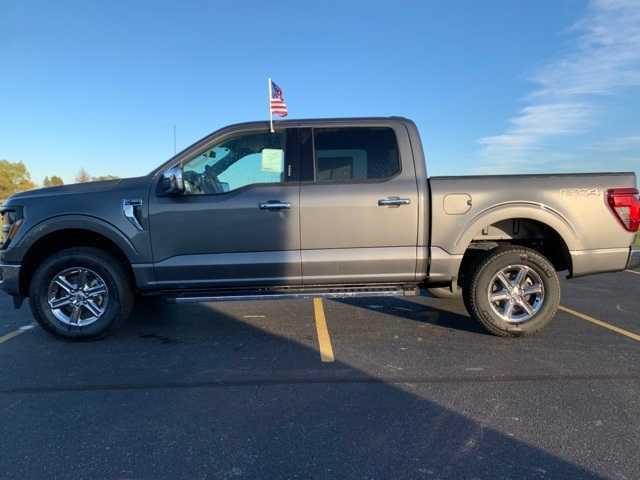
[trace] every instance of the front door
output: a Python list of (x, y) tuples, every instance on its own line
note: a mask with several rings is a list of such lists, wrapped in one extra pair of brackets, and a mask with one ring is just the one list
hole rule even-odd
[(299, 184), (295, 178), (293, 155), (287, 155), (288, 145), (296, 134), (283, 130), (272, 134), (265, 130), (234, 134), (221, 139), (182, 163), (186, 194), (175, 197), (161, 197), (151, 193), (150, 218), (156, 281), (156, 286), (177, 287), (220, 287), (301, 284), (299, 220)]
[[(313, 167), (312, 181), (301, 184), (301, 237), (303, 280), (304, 285), (377, 283), (399, 283), (415, 281), (417, 250), (418, 196), (415, 172), (407, 134), (404, 129), (381, 126), (361, 127), (313, 128), (313, 134)], [(404, 145), (405, 151), (401, 151), (398, 145)]]

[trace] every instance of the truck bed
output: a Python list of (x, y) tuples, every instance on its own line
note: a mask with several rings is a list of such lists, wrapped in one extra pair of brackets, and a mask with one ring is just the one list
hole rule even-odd
[(635, 235), (625, 230), (607, 204), (607, 191), (612, 188), (636, 187), (636, 178), (633, 172), (614, 173), (503, 175), (448, 177), (431, 177), (429, 183), (432, 199), (431, 230), (432, 253), (441, 251), (446, 255), (462, 255), (471, 242), (494, 241), (518, 236), (518, 225), (513, 224), (512, 219), (524, 218), (547, 225), (557, 232), (564, 242), (571, 256), (572, 272), (574, 276), (603, 271), (624, 269), (629, 255), (629, 249)]

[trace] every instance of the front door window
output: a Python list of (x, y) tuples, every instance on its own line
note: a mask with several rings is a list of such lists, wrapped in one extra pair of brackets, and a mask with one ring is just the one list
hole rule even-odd
[(285, 166), (286, 162), (285, 155), (286, 131), (276, 133), (254, 133), (246, 134), (225, 140), (185, 163), (183, 167), (183, 176), (185, 184), (185, 193), (193, 195), (204, 194), (218, 194), (230, 192), (250, 185), (263, 184), (277, 184), (286, 182)]

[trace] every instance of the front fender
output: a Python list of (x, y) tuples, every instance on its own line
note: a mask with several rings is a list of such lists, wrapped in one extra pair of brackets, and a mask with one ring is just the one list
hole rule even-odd
[(101, 219), (87, 215), (72, 214), (53, 217), (36, 224), (20, 237), (17, 243), (11, 245), (10, 249), (5, 252), (5, 260), (12, 262), (20, 263), (29, 250), (34, 244), (48, 235), (65, 230), (74, 229), (92, 232), (106, 238), (112, 242), (121, 250), (131, 263), (140, 263), (144, 261), (140, 253), (128, 237), (114, 225)]

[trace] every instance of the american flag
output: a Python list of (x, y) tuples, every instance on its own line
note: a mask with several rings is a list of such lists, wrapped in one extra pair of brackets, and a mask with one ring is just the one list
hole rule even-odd
[(271, 89), (270, 108), (272, 113), (281, 117), (286, 117), (288, 113), (287, 106), (284, 100), (283, 91), (275, 82), (271, 81)]

